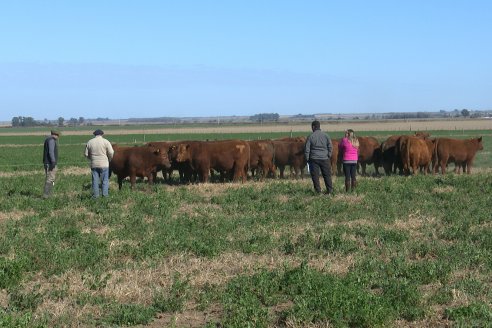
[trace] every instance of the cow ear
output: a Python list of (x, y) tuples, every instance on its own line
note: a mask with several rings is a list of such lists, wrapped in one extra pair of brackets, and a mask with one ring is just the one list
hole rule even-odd
[(481, 135), (478, 139), (478, 142), (482, 142), (482, 136)]

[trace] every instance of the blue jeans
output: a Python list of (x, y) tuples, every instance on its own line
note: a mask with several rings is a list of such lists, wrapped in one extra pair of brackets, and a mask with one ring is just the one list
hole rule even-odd
[(100, 180), (102, 183), (102, 196), (107, 197), (109, 193), (109, 168), (91, 168), (92, 174), (92, 182), (93, 198), (95, 198), (99, 197), (99, 186)]

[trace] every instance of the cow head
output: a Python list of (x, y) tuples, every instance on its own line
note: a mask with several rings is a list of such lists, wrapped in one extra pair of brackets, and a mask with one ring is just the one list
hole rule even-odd
[(191, 154), (190, 145), (188, 144), (179, 144), (177, 150), (176, 162), (182, 162), (189, 161), (191, 158)]
[(478, 150), (483, 150), (482, 137), (481, 135), (480, 137), (476, 139), (478, 143)]
[(153, 153), (158, 159), (158, 161), (159, 165), (167, 169), (171, 168), (171, 164), (170, 164), (167, 152), (162, 151), (158, 148), (153, 148)]

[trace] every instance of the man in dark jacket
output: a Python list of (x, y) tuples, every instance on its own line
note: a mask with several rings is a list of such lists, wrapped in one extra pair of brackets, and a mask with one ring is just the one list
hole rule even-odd
[(332, 155), (332, 143), (330, 137), (320, 130), (320, 121), (314, 120), (311, 125), (312, 133), (308, 137), (305, 144), (305, 158), (308, 163), (310, 172), (315, 190), (317, 193), (321, 193), (321, 189), (319, 181), (319, 171), (321, 171), (327, 191), (327, 195), (333, 193), (333, 187), (331, 177), (331, 168), (330, 159)]
[(58, 156), (58, 139), (61, 133), (57, 130), (51, 130), (51, 135), (46, 138), (44, 143), (43, 162), (45, 170), (45, 181), (43, 197), (46, 198), (50, 197), (53, 188), (57, 170)]

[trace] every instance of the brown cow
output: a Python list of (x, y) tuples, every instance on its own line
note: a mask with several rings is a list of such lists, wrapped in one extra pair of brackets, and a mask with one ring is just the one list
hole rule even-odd
[[(160, 151), (167, 153), (169, 153), (170, 147), (177, 144), (177, 142), (176, 141), (172, 142), (161, 142), (155, 141), (157, 142), (147, 142), (146, 146), (160, 149)], [(161, 171), (164, 179), (169, 180), (171, 179), (172, 174), (175, 169), (177, 169), (176, 165), (173, 165), (173, 163), (169, 157), (169, 159), (171, 164), (170, 168), (161, 167), (163, 168), (158, 168), (157, 171)], [(156, 178), (155, 176), (154, 179)]]
[(159, 148), (155, 148), (146, 146), (134, 147), (121, 147), (117, 146), (114, 148), (115, 153), (110, 163), (110, 170), (117, 175), (119, 189), (121, 189), (123, 180), (129, 175), (132, 189), (135, 187), (136, 177), (147, 177), (149, 184), (153, 184), (154, 177), (157, 170), (163, 167), (168, 169), (170, 165), (167, 152), (162, 152)]
[(416, 130), (415, 135), (417, 137), (428, 138), (432, 135), (429, 132), (417, 131)]
[(483, 150), (482, 137), (478, 138), (468, 139), (464, 140), (460, 139), (442, 138), (437, 138), (435, 147), (434, 156), (435, 163), (434, 166), (434, 173), (438, 173), (438, 166), (440, 165), (442, 174), (446, 174), (446, 167), (449, 162), (454, 162), (457, 167), (455, 170), (458, 174), (458, 167), (462, 167), (464, 173), (466, 167), (466, 173), (471, 174), (471, 166), (478, 150)]
[(425, 138), (411, 136), (403, 140), (401, 147), (401, 153), (404, 173), (409, 174), (418, 174), (418, 169), (425, 174), (430, 173), (430, 169), (429, 169), (431, 162), (435, 140), (432, 140)]
[(296, 142), (300, 142), (305, 143), (307, 139), (305, 136), (299, 136), (297, 137), (284, 137), (276, 139), (273, 140), (278, 141), (285, 141)]
[(274, 158), (274, 147), (272, 141), (268, 140), (252, 140), (254, 141), (247, 141), (250, 146), (250, 159), (249, 166), (253, 177), (255, 175), (255, 171), (262, 172), (260, 179), (263, 180), (268, 173), (275, 177), (275, 166), (273, 162)]
[(250, 155), (250, 148), (247, 142), (239, 140), (227, 140), (225, 141), (195, 142), (182, 143), (178, 145), (176, 158), (178, 162), (189, 162), (192, 169), (196, 171), (201, 182), (208, 182), (209, 178), (210, 170), (213, 169), (222, 174), (226, 172), (232, 174), (233, 181), (237, 181), (241, 178), (244, 183), (247, 177), (247, 173)]
[(275, 166), (279, 168), (280, 174), (280, 178), (284, 178), (285, 167), (288, 165), (290, 166), (291, 177), (293, 174), (297, 178), (302, 177), (304, 168), (307, 163), (304, 156), (304, 142), (294, 141), (284, 141), (272, 140), (275, 151), (274, 158), (274, 162)]
[[(339, 141), (334, 139), (332, 139), (332, 154), (330, 159), (331, 165), (332, 175), (335, 175), (336, 172), (340, 175), (342, 174), (341, 167), (343, 160), (341, 157), (342, 153), (339, 153)], [(335, 172), (335, 168), (337, 168), (337, 169)]]
[(379, 142), (376, 138), (372, 137), (358, 137), (359, 145), (358, 166), (360, 165), (362, 169), (362, 175), (366, 175), (366, 164), (374, 164), (375, 170), (379, 176), (379, 167), (381, 164), (381, 150)]
[(390, 175), (391, 173), (395, 174), (398, 167), (399, 173), (402, 174), (403, 166), (402, 166), (400, 153), (398, 145), (401, 137), (399, 134), (395, 136), (391, 136), (387, 138), (387, 140), (382, 143), (380, 147), (382, 155), (382, 163), (384, 170), (387, 175)]

